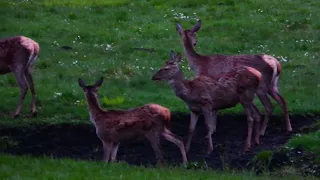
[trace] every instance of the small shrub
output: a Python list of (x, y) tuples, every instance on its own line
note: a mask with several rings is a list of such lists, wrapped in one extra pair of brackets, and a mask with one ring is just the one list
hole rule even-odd
[(272, 151), (263, 151), (261, 152), (254, 157), (253, 160), (254, 168), (257, 173), (260, 172), (268, 172), (269, 167), (272, 159), (273, 153)]
[(102, 102), (104, 106), (115, 106), (123, 104), (124, 100), (124, 97), (118, 97), (118, 96), (114, 98), (109, 98), (105, 96), (104, 95)]
[(18, 145), (19, 143), (19, 142), (12, 139), (11, 137), (7, 136), (4, 136), (0, 137), (0, 150), (5, 150), (11, 147), (14, 147)]

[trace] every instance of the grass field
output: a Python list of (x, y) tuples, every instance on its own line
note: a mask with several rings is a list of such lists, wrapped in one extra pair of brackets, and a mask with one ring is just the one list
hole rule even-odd
[[(201, 18), (202, 28), (197, 34), (198, 40), (197, 51), (203, 54), (246, 54), (265, 53), (275, 56), (281, 63), (283, 69), (279, 83), (280, 92), (286, 98), (290, 114), (320, 114), (320, 53), (320, 0), (281, 0), (245, 0), (241, 1), (223, 0), (210, 1), (206, 0), (173, 0), (169, 1), (155, 0), (136, 1), (122, 0), (25, 0), (21, 1), (9, 0), (1, 0), (0, 5), (1, 22), (0, 29), (0, 38), (22, 34), (39, 42), (41, 50), (33, 72), (37, 94), (38, 118), (23, 118), (15, 120), (11, 119), (11, 114), (15, 109), (20, 91), (12, 74), (0, 75), (0, 125), (17, 127), (39, 123), (90, 123), (84, 95), (77, 81), (80, 76), (89, 84), (103, 76), (105, 81), (100, 90), (100, 102), (104, 108), (129, 108), (152, 102), (168, 107), (173, 111), (188, 112), (182, 101), (176, 97), (167, 83), (151, 81), (151, 77), (169, 56), (170, 49), (182, 52), (182, 46), (174, 25), (177, 21), (185, 28), (191, 28)], [(109, 177), (129, 179), (146, 178), (184, 179), (188, 177), (207, 179), (217, 176), (227, 179), (251, 179), (246, 175), (221, 175), (206, 171), (202, 176), (181, 170), (159, 171), (135, 168), (119, 165), (105, 165), (97, 163), (79, 162), (68, 160), (33, 159), (29, 157), (14, 157), (1, 154), (0, 158), (1, 164), (1, 177), (15, 179), (33, 179), (28, 173), (33, 171), (39, 178), (44, 176), (53, 179), (60, 177), (66, 179), (80, 179), (87, 176), (101, 178)], [(30, 114), (30, 93), (28, 92), (21, 115)], [(187, 78), (193, 77), (193, 73), (184, 60), (182, 68)], [(318, 141), (319, 132), (305, 137), (309, 143)], [(243, 113), (241, 106), (220, 112), (231, 113)], [(303, 137), (291, 140), (290, 145), (305, 144)], [(154, 52), (136, 50), (132, 48), (141, 48), (154, 49)], [(274, 114), (283, 114), (275, 103)], [(306, 146), (319, 153), (319, 146)], [(67, 51), (60, 46), (71, 46), (73, 50)], [(31, 169), (30, 163), (36, 167)], [(51, 172), (45, 172), (49, 167)], [(262, 107), (256, 98), (257, 104)], [(318, 140), (313, 141), (313, 136)], [(129, 173), (124, 173), (123, 168)]]
[[(100, 162), (78, 161), (67, 159), (56, 160), (48, 158), (34, 158), (27, 156), (18, 157), (0, 154), (0, 178), (3, 179), (66, 179), (88, 179), (90, 176), (90, 179), (163, 179), (204, 179), (241, 180), (270, 179), (267, 175), (263, 175), (259, 177), (251, 173), (234, 173), (236, 172), (225, 173), (201, 170), (193, 171), (177, 167), (173, 168), (160, 168), (156, 169), (152, 168), (134, 167), (128, 165), (124, 163), (118, 163), (112, 165)], [(272, 179), (285, 179), (300, 180), (301, 177), (289, 175), (284, 178), (274, 177)], [(304, 179), (316, 179), (316, 177), (304, 177)]]

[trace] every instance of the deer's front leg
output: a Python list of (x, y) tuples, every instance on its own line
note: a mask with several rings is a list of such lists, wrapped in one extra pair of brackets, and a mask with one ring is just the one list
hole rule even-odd
[(186, 152), (188, 153), (190, 148), (191, 140), (193, 136), (195, 128), (196, 125), (199, 117), (199, 115), (191, 111), (190, 113), (190, 117), (189, 130), (187, 139), (185, 147), (186, 147)]
[(211, 153), (213, 150), (212, 133), (213, 134), (215, 126), (215, 122), (212, 115), (212, 108), (210, 106), (206, 106), (202, 108), (203, 116), (204, 114), (205, 123), (207, 128), (207, 132), (208, 144), (207, 154), (211, 154)]

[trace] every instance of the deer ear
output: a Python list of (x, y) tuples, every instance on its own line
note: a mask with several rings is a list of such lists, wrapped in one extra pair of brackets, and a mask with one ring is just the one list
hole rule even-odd
[(173, 50), (171, 50), (170, 55), (170, 60), (174, 60), (175, 58), (175, 54)]
[(102, 77), (92, 86), (96, 87), (100, 87), (102, 85), (103, 81), (103, 77)]
[(182, 26), (178, 23), (176, 25), (176, 30), (180, 33), (178, 34), (182, 34), (183, 30)]
[(182, 59), (182, 54), (180, 52), (176, 54), (178, 55), (175, 56), (175, 62), (180, 63)]
[(198, 20), (195, 26), (193, 27), (192, 32), (193, 33), (197, 32), (200, 28), (201, 26), (201, 20)]
[(79, 86), (83, 88), (86, 87), (85, 82), (81, 79), (79, 77), (78, 82)]

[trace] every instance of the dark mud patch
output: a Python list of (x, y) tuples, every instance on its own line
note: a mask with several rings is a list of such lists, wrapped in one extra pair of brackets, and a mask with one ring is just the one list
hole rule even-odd
[[(282, 116), (273, 116), (269, 123), (265, 136), (261, 138), (261, 144), (257, 146), (253, 146), (251, 152), (247, 153), (243, 153), (244, 142), (246, 135), (247, 128), (246, 117), (242, 115), (222, 115), (218, 117), (217, 131), (213, 136), (214, 144), (215, 148), (211, 155), (206, 155), (207, 141), (204, 137), (206, 132), (202, 117), (199, 119), (192, 142), (190, 151), (188, 155), (189, 162), (205, 162), (206, 166), (215, 169), (222, 169), (226, 167), (238, 169), (249, 168), (250, 162), (255, 155), (262, 151), (273, 151), (285, 144), (291, 136), (286, 134), (285, 123)], [(93, 160), (101, 160), (102, 156), (102, 145), (100, 141), (97, 137), (93, 125), (85, 124), (60, 124), (58, 125), (45, 125), (29, 126), (25, 128), (12, 128), (0, 127), (0, 137), (5, 137), (18, 144), (11, 146), (9, 145), (1, 149), (2, 152), (18, 155), (29, 154), (27, 155), (42, 156), (44, 155), (56, 158), (67, 157), (76, 159)], [(119, 148), (118, 155), (118, 160), (127, 162), (136, 165), (148, 165), (155, 164), (155, 156), (148, 142), (143, 138), (136, 141), (122, 143)], [(181, 114), (173, 114), (171, 128), (171, 130), (179, 136), (185, 138), (188, 131), (189, 115)], [(176, 165), (182, 162), (180, 152), (176, 146), (162, 139), (161, 143), (165, 156), (165, 161), (171, 165)], [(313, 122), (314, 116), (292, 116), (291, 121), (294, 133), (303, 133), (301, 127), (309, 126)]]

